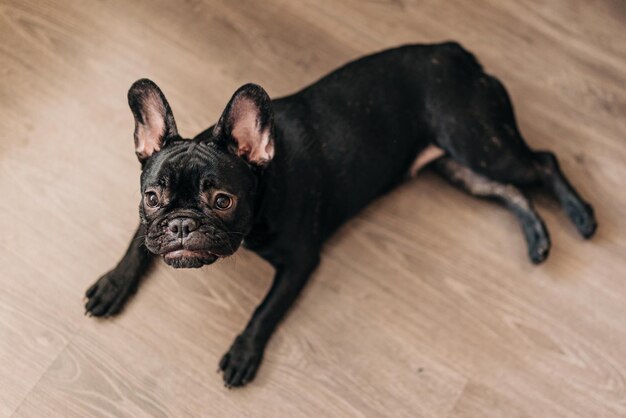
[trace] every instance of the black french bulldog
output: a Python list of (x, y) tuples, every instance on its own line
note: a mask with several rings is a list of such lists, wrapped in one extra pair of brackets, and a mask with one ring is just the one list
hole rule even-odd
[(248, 83), (235, 92), (217, 123), (192, 139), (180, 138), (169, 104), (156, 84), (146, 78), (133, 83), (127, 97), (135, 119), (134, 146), (142, 167), (141, 182), (140, 225), (122, 261), (87, 290), (86, 312), (94, 316), (108, 316), (118, 313), (156, 254), (175, 268), (196, 268), (233, 254), (242, 243), (272, 264), (277, 271), (272, 286), (245, 328), (219, 362), (226, 387), (242, 386), (254, 378), (269, 338), (317, 266), (323, 243), (339, 226), (373, 200), (429, 164), (444, 178), (475, 196), (494, 199), (509, 208), (518, 218), (525, 236), (531, 262), (542, 263), (550, 250), (550, 239), (543, 221), (519, 187), (535, 184), (542, 185), (556, 197), (582, 236), (589, 239), (597, 228), (592, 207), (582, 199), (565, 178), (553, 153), (530, 150), (519, 132), (508, 93), (498, 80), (485, 72), (476, 59), (456, 42), (428, 45), (408, 45), (363, 57), (342, 67), (295, 94), (272, 101), (260, 86)]

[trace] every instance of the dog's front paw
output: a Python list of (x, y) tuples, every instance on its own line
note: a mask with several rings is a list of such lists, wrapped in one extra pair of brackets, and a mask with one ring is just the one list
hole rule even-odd
[(125, 277), (114, 269), (96, 281), (86, 292), (86, 296), (88, 300), (85, 305), (85, 314), (89, 314), (93, 316), (111, 316), (117, 314), (122, 308), (127, 299), (136, 291), (137, 279)]
[(227, 353), (222, 357), (219, 367), (223, 374), (224, 383), (227, 388), (242, 386), (253, 380), (261, 362), (263, 354), (263, 347), (242, 335), (241, 335), (237, 337)]

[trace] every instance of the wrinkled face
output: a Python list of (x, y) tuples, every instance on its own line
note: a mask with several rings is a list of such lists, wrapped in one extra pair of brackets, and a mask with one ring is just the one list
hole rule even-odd
[(205, 264), (211, 264), (219, 258), (233, 254), (239, 247), (244, 237), (250, 230), (253, 216), (256, 178), (250, 166), (240, 158), (222, 150), (211, 142), (197, 142), (189, 140), (179, 140), (168, 145), (147, 162), (142, 174), (141, 184), (142, 198), (140, 213), (142, 220), (147, 226), (145, 245), (152, 253), (161, 255), (168, 264), (174, 267), (199, 267)]
[(173, 114), (161, 90), (151, 80), (143, 79), (132, 84), (128, 94), (129, 104), (135, 118), (135, 150), (142, 165), (140, 214), (142, 222), (146, 227), (145, 246), (154, 254), (161, 255), (168, 264), (177, 268), (202, 266), (234, 253), (252, 227), (258, 173), (273, 159), (274, 149), (271, 102), (265, 91), (260, 86), (249, 84), (243, 86), (235, 92), (219, 120), (208, 135), (203, 134), (192, 140), (179, 137)]

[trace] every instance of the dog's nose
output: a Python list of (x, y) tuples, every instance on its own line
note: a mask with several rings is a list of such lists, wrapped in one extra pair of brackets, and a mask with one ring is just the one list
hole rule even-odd
[(170, 232), (180, 237), (184, 238), (191, 232), (197, 229), (199, 225), (197, 221), (191, 218), (176, 218), (171, 220), (168, 224), (168, 228)]

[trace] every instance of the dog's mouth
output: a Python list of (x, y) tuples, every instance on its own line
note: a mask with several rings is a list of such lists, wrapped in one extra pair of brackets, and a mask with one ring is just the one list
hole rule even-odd
[(176, 250), (170, 251), (162, 255), (165, 262), (169, 265), (175, 268), (198, 268), (204, 265), (208, 265), (214, 263), (220, 256), (209, 251), (205, 250), (178, 249)]

